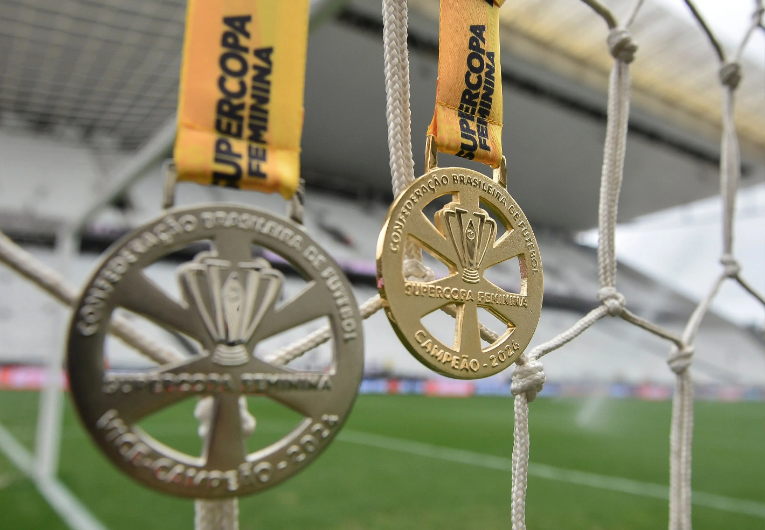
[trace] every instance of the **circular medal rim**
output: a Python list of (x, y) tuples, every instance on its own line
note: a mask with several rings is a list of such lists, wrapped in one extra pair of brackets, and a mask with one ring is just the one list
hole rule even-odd
[[(396, 197), (388, 211), (377, 242), (376, 269), (378, 291), (381, 297), (386, 315), (392, 327), (404, 346), (421, 364), (438, 373), (454, 379), (469, 380), (481, 379), (498, 374), (513, 364), (528, 346), (532, 339), (540, 320), (544, 289), (543, 264), (538, 243), (526, 215), (508, 191), (491, 178), (477, 171), (460, 167), (435, 167), (416, 179)], [(450, 177), (454, 173), (477, 178), (491, 185), (506, 197), (509, 204), (513, 204), (526, 224), (537, 251), (538, 272), (534, 281), (538, 283), (539, 298), (536, 304), (529, 303), (529, 308), (536, 316), (534, 324), (530, 330), (528, 340), (495, 371), (481, 367), (478, 372), (463, 373), (451, 371), (442, 363), (419, 351), (419, 343), (410, 339), (406, 331), (399, 324), (393, 305), (400, 306), (396, 301), (392, 303), (388, 294), (387, 283), (384, 277), (390, 267), (394, 267), (393, 277), (395, 282), (406, 283), (397, 272), (403, 269), (404, 252), (399, 253), (393, 260), (384, 260), (386, 244), (391, 226), (391, 222), (397, 215), (405, 202), (410, 199), (411, 192), (435, 175), (449, 177), (449, 183), (443, 188), (451, 191), (440, 192), (423, 204), (427, 205), (437, 198), (460, 192), (459, 187), (469, 185), (453, 183)], [(428, 331), (431, 340), (453, 352), (453, 346), (445, 345)], [(512, 334), (492, 349), (499, 349), (514, 339)], [(484, 202), (495, 201), (485, 195), (481, 189), (479, 193)], [(423, 207), (417, 206), (412, 211), (423, 212)], [(491, 353), (482, 350), (480, 355), (488, 357)], [(527, 277), (530, 285), (533, 277), (530, 271)], [(504, 217), (513, 222), (510, 215), (503, 213)], [(409, 232), (405, 228), (404, 232), (408, 238)], [(527, 293), (527, 298), (531, 300), (532, 296)], [(416, 202), (423, 202), (422, 197)], [(390, 263), (395, 261), (395, 266)]]
[[(358, 338), (348, 345), (333, 339), (335, 354), (346, 358), (348, 367), (356, 366), (356, 374), (349, 373), (347, 378), (358, 382), (348, 386), (354, 389), (347, 404), (327, 437), (321, 438), (314, 452), (305, 452), (305, 459), (296, 465), (288, 456), (289, 466), (283, 470), (277, 470), (275, 457), (305, 434), (310, 426), (322, 421), (322, 417), (310, 418), (306, 416), (282, 438), (252, 453), (247, 452), (247, 457), (266, 452), (265, 457), (247, 462), (253, 467), (258, 462), (272, 461), (272, 474), (266, 483), (256, 480), (252, 485), (240, 484), (237, 490), (229, 492), (223, 479), (219, 487), (187, 486), (163, 482), (155, 478), (142, 467), (135, 473), (136, 466), (125, 460), (115, 445), (96, 435), (94, 425), (108, 409), (90, 416), (87, 403), (93, 395), (95, 386), (87, 390), (70, 384), (70, 392), (78, 417), (91, 438), (110, 462), (133, 480), (156, 491), (180, 497), (218, 499), (242, 496), (260, 492), (277, 485), (298, 474), (326, 450), (342, 428), (353, 408), (363, 376), (364, 355), (363, 323), (350, 282), (334, 258), (305, 231), (304, 227), (287, 218), (259, 208), (241, 204), (223, 204), (208, 203), (170, 209), (132, 230), (113, 243), (102, 255), (84, 285), (73, 311), (68, 331), (66, 365), (69, 381), (81, 379), (72, 371), (82, 364), (81, 359), (105, 354), (105, 343), (110, 323), (118, 306), (113, 301), (113, 292), (107, 299), (99, 330), (91, 336), (82, 336), (77, 331), (78, 317), (90, 287), (108, 263), (135, 237), (157, 226), (169, 216), (177, 218), (186, 214), (194, 214), (200, 224), (202, 211), (247, 213), (285, 225), (303, 238), (301, 249), (294, 251), (300, 256), (311, 244), (325, 256), (327, 267), (333, 267), (351, 299), (351, 307), (357, 326)], [(139, 268), (144, 269), (164, 257), (193, 242), (209, 239), (208, 235), (223, 230), (244, 230), (236, 226), (205, 228), (201, 225), (201, 232), (188, 237), (187, 233), (177, 234), (177, 240), (163, 248), (162, 252)], [(285, 255), (260, 232), (250, 229), (252, 244), (266, 248), (284, 259), (299, 272), (307, 275), (312, 280), (321, 281), (320, 271), (315, 271), (315, 278), (291, 256)], [(140, 438), (145, 433), (154, 441), (150, 446), (157, 455), (155, 461), (165, 457), (186, 465), (183, 460), (176, 460), (174, 453), (184, 458), (192, 455), (174, 450), (144, 431), (136, 424), (131, 424), (127, 430)], [(339, 335), (339, 309), (333, 304), (327, 315), (334, 338)], [(81, 342), (97, 338), (98, 344), (92, 347)], [(165, 448), (170, 452), (158, 453), (157, 446)], [(107, 371), (101, 367), (102, 375)], [(97, 386), (100, 392), (100, 381)]]

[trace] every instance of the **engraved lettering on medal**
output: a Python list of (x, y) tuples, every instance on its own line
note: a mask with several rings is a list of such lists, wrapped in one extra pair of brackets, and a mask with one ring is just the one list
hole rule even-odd
[(474, 358), (471, 359), (468, 355), (460, 355), (452, 351), (440, 347), (438, 341), (431, 336), (424, 330), (420, 329), (415, 334), (415, 338), (419, 345), (425, 352), (436, 360), (456, 371), (472, 372), (476, 372), (480, 369), (480, 364), (478, 360)]
[(327, 261), (325, 256), (319, 252), (312, 244), (304, 251), (303, 255), (311, 264), (313, 268), (319, 271), (322, 271)]
[(177, 236), (186, 233), (194, 232), (198, 226), (196, 217), (189, 214), (180, 216), (177, 220), (173, 215), (166, 216), (161, 222), (157, 223), (149, 230), (143, 232), (126, 243), (116, 256), (107, 261), (86, 292), (84, 303), (78, 312), (77, 329), (82, 336), (91, 336), (98, 331), (103, 315), (103, 310), (106, 300), (129, 269), (131, 265), (137, 261), (139, 256), (158, 246), (168, 246), (174, 243)]
[(97, 421), (95, 427), (102, 435), (104, 440), (114, 446), (127, 462), (138, 468), (148, 469), (155, 480), (168, 484), (175, 484), (188, 488), (204, 487), (208, 489), (215, 489), (223, 487), (232, 492), (237, 491), (240, 487), (269, 482), (275, 471), (282, 471), (291, 465), (303, 464), (309, 454), (315, 452), (319, 449), (321, 441), (329, 437), (339, 418), (335, 415), (323, 415), (320, 421), (313, 422), (302, 437), (296, 443), (289, 446), (285, 452), (290, 460), (281, 460), (275, 466), (268, 461), (247, 462), (240, 464), (235, 470), (208, 470), (185, 464), (166, 456), (156, 458), (157, 454), (126, 426), (115, 409), (110, 409)]
[(214, 394), (238, 392), (257, 393), (273, 388), (277, 390), (305, 390), (328, 391), (333, 388), (333, 377), (328, 374), (294, 373), (242, 373), (238, 384), (230, 374), (210, 373), (178, 373), (166, 373), (164, 374), (108, 374), (104, 376), (102, 391), (107, 394), (127, 394), (132, 392), (163, 393)]
[(224, 228), (238, 228), (257, 232), (269, 236), (274, 239), (284, 243), (289, 247), (298, 250), (302, 248), (303, 242), (303, 238), (300, 234), (296, 234), (292, 229), (278, 222), (246, 212), (228, 211), (203, 211), (200, 215), (201, 221), (205, 229)]
[(354, 317), (354, 308), (352, 300), (339, 276), (333, 267), (326, 267), (321, 274), (321, 277), (326, 279), (326, 285), (329, 289), (333, 297), (341, 318), (341, 326), (343, 333), (343, 338), (346, 342), (358, 338), (356, 320)]
[(504, 292), (492, 292), (476, 291), (475, 296), (472, 289), (465, 289), (435, 286), (430, 286), (422, 282), (405, 282), (404, 294), (408, 296), (420, 296), (434, 298), (448, 299), (457, 302), (476, 301), (479, 305), (490, 306), (496, 306), (503, 305), (507, 306), (528, 307), (528, 298), (522, 295)]
[(478, 291), (477, 298), (479, 305), (502, 305), (522, 307), (527, 307), (528, 300), (526, 296), (510, 293), (501, 292), (503, 293), (486, 292)]
[(395, 219), (391, 219), (393, 229), (390, 233), (390, 240), (389, 247), (392, 252), (397, 253), (402, 243), (402, 235), (408, 218), (415, 204), (425, 197), (426, 194), (432, 194), (439, 192), (439, 188), (449, 184), (448, 177), (444, 175), (438, 176), (430, 177), (427, 182), (415, 190), (404, 203), (403, 207), (398, 215)]
[(489, 182), (471, 175), (454, 173), (452, 176), (452, 183), (460, 185), (469, 186), (480, 189), (484, 194), (496, 200), (508, 209), (507, 198), (500, 188)]

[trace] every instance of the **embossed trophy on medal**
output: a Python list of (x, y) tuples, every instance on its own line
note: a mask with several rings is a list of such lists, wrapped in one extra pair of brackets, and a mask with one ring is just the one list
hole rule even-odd
[[(103, 453), (119, 468), (142, 484), (173, 495), (202, 499), (233, 497), (254, 493), (284, 481), (306, 467), (326, 448), (346, 420), (356, 397), (363, 372), (362, 323), (351, 286), (338, 265), (302, 227), (302, 191), (295, 192), (298, 170), (305, 49), (308, 19), (308, 1), (270, 3), (270, 10), (260, 11), (257, 0), (244, 14), (240, 3), (223, 1), (203, 2), (192, 0), (189, 5), (175, 162), (168, 170), (164, 214), (124, 236), (108, 250), (83, 290), (70, 327), (67, 364), (72, 396), (84, 425)], [(111, 370), (105, 360), (106, 338), (116, 310), (125, 310), (151, 321), (194, 345), (187, 356), (162, 346), (154, 357), (160, 366), (146, 371), (128, 373)], [(205, 184), (242, 183), (239, 187), (280, 191), (286, 197), (292, 196), (288, 218), (244, 205), (207, 204), (172, 208), (176, 178), (187, 172), (186, 179)], [(298, 127), (284, 133), (265, 128), (263, 143), (241, 140), (221, 117), (215, 90), (232, 99), (239, 66), (249, 68), (249, 59), (233, 58), (236, 53), (270, 64), (267, 76), (253, 65), (252, 84), (238, 96), (254, 105), (272, 104), (269, 124), (289, 122)], [(284, 366), (289, 361), (275, 352), (255, 355), (256, 346), (271, 337), (326, 316), (332, 338), (331, 361), (323, 371), (301, 371)], [(137, 425), (147, 416), (187, 399), (195, 399), (203, 445), (201, 454), (189, 454), (168, 447)], [(245, 397), (266, 396), (304, 417), (284, 438), (257, 451), (248, 452), (246, 440), (256, 427)], [(181, 296), (178, 300), (147, 276), (146, 268), (175, 252), (197, 247), (195, 257), (177, 268), (176, 278)], [(264, 258), (264, 250), (286, 261), (306, 282), (305, 286), (292, 296), (284, 296), (285, 276)], [(274, 94), (285, 84), (302, 87), (299, 101), (263, 97), (265, 83)], [(219, 179), (221, 168), (234, 164), (252, 179)], [(210, 49), (206, 45), (222, 47), (219, 58), (208, 54), (196, 61), (194, 51)], [(187, 120), (205, 116), (212, 128), (207, 133)], [(287, 154), (280, 153), (285, 138), (298, 142)], [(259, 131), (263, 121), (251, 110), (252, 130)], [(265, 25), (271, 24), (268, 34), (252, 35)], [(198, 102), (192, 97), (199, 85), (202, 98)], [(262, 12), (274, 20), (256, 21)]]
[[(439, 61), (439, 78), (436, 109), (427, 140), (425, 159), (426, 172), (409, 185), (397, 198), (389, 211), (378, 241), (377, 260), (378, 287), (389, 321), (404, 345), (420, 362), (437, 372), (452, 378), (471, 379), (491, 376), (508, 367), (520, 356), (531, 340), (540, 316), (543, 292), (542, 262), (532, 229), (521, 209), (507, 191), (506, 161), (501, 154), (502, 96), (499, 72), (498, 1), (466, 0), (441, 2)], [(425, 250), (446, 266), (450, 274), (441, 278), (426, 279), (407, 276), (407, 262), (419, 262), (419, 257), (407, 250), (413, 248)], [(517, 257), (521, 282), (518, 292), (508, 291), (485, 277), (487, 269)], [(456, 318), (454, 340), (451, 344), (440, 340), (423, 324), (423, 318), (439, 309)], [(494, 166), (492, 179), (479, 172), (460, 167), (440, 168), (436, 165), (438, 150)], [(505, 328), (498, 334), (479, 323), (479, 307), (488, 310)], [(436, 212), (431, 222), (425, 208), (447, 196), (449, 202)]]
[[(165, 492), (198, 499), (245, 495), (277, 484), (305, 467), (329, 444), (351, 409), (362, 376), (363, 360), (360, 317), (349, 285), (337, 265), (300, 226), (286, 218), (243, 206), (206, 205), (175, 209), (127, 235), (110, 249), (86, 286), (74, 315), (69, 338), (68, 368), (73, 397), (81, 418), (103, 452), (118, 466), (138, 481)], [(199, 344), (199, 353), (140, 373), (111, 372), (104, 364), (104, 348), (110, 319), (117, 308), (129, 310)], [(299, 372), (253, 356), (258, 342), (322, 316), (328, 317), (333, 335), (333, 360), (327, 373)], [(207, 398), (209, 425), (203, 425), (204, 445), (202, 455), (189, 455), (169, 448), (138, 427), (136, 423), (155, 412), (189, 398)], [(283, 439), (253, 454), (246, 451), (248, 413), (243, 396), (264, 395), (305, 416), (303, 422)], [(163, 257), (196, 241), (212, 241), (212, 250), (200, 252), (192, 261), (179, 266), (177, 275), (183, 300), (176, 301), (146, 275), (145, 268)], [(253, 245), (261, 246), (285, 258), (309, 280), (305, 288), (281, 303), (284, 276), (261, 257), (253, 257)], [(350, 303), (340, 306), (335, 295), (339, 288)], [(158, 232), (167, 235), (164, 242), (154, 235)]]

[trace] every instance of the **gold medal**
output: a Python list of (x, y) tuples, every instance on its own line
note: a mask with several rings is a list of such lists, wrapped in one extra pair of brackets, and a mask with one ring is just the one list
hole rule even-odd
[[(534, 234), (523, 212), (507, 191), (506, 167), (501, 142), (503, 112), (498, 11), (504, 0), (442, 0), (440, 10), (439, 61), (435, 111), (428, 132), (426, 152), (426, 172), (399, 194), (387, 216), (377, 246), (378, 289), (389, 320), (405, 347), (421, 362), (440, 374), (459, 379), (474, 379), (492, 376), (512, 364), (529, 344), (539, 320), (543, 294), (542, 262)], [(486, 269), (517, 257), (520, 275), (519, 292), (512, 292), (485, 278)], [(423, 318), (440, 309), (456, 319), (453, 343), (448, 344), (437, 338), (443, 331), (434, 334), (423, 322)], [(467, 168), (437, 168), (437, 151), (480, 162), (494, 167), (494, 179)], [(449, 275), (437, 279), (421, 264), (419, 249), (423, 249), (448, 267)], [(479, 310), (484, 309), (501, 322), (503, 328), (497, 333), (479, 323)], [(429, 219), (424, 209), (446, 195), (452, 199)], [(411, 274), (413, 268), (426, 274)]]
[[(518, 358), (530, 342), (539, 320), (543, 294), (543, 277), (542, 264), (536, 240), (526, 217), (502, 184), (504, 167), (494, 171), (497, 179), (491, 179), (476, 171), (457, 167), (437, 168), (429, 137), (432, 165), (424, 175), (417, 179), (397, 198), (388, 214), (377, 244), (378, 287), (386, 313), (395, 331), (408, 350), (421, 362), (438, 373), (454, 378), (473, 379), (491, 376), (506, 368)], [(413, 281), (404, 275), (405, 247), (410, 240), (436, 257), (448, 267), (450, 275), (431, 281)], [(519, 293), (508, 292), (484, 277), (486, 269), (516, 257), (519, 263), (521, 286)], [(456, 317), (454, 344), (446, 344), (435, 337), (422, 322), (423, 317), (440, 308)], [(478, 308), (486, 309), (507, 327), (497, 338), (482, 332), (492, 343), (482, 347), (482, 334), (478, 316)], [(433, 223), (423, 211), (435, 200), (449, 194), (452, 200), (435, 214)], [(501, 223), (506, 232), (497, 238), (498, 226), (492, 215)]]

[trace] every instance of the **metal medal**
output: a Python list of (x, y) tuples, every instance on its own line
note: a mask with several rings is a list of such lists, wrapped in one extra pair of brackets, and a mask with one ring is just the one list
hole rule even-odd
[[(529, 344), (539, 320), (543, 294), (543, 271), (538, 246), (530, 225), (519, 206), (507, 192), (504, 162), (492, 180), (477, 171), (461, 168), (437, 168), (435, 142), (429, 139), (426, 157), (428, 170), (397, 197), (389, 211), (378, 241), (377, 250), (378, 287), (389, 321), (404, 345), (420, 362), (440, 374), (459, 379), (475, 379), (491, 376), (511, 365)], [(449, 275), (430, 281), (419, 281), (406, 278), (404, 273), (405, 247), (410, 240), (448, 266)], [(519, 264), (521, 281), (520, 292), (509, 292), (484, 277), (486, 269), (516, 257)], [(448, 345), (436, 338), (421, 321), (425, 316), (440, 309), (456, 317), (454, 342)], [(485, 308), (506, 326), (498, 337), (490, 336), (479, 322), (479, 308)], [(426, 206), (440, 197), (451, 195), (451, 201), (435, 213), (433, 223), (424, 212)], [(497, 223), (485, 208), (504, 226), (505, 233), (497, 238)], [(482, 338), (491, 344), (482, 346)]]
[[(306, 467), (327, 447), (346, 419), (355, 400), (363, 371), (362, 321), (350, 286), (336, 262), (298, 225), (288, 219), (245, 206), (206, 205), (174, 209), (124, 237), (109, 250), (83, 291), (70, 326), (67, 362), (72, 394), (80, 417), (98, 446), (118, 467), (139, 482), (166, 493), (193, 498), (217, 498), (246, 495), (276, 485)], [(199, 344), (199, 354), (141, 373), (116, 373), (105, 367), (104, 346), (111, 319), (117, 307), (140, 315)], [(332, 332), (333, 361), (325, 372), (299, 372), (261, 360), (253, 354), (256, 344), (270, 337), (326, 315)], [(165, 446), (137, 425), (142, 418), (185, 399), (208, 397), (209, 423), (200, 430), (204, 440), (202, 455), (190, 455)], [(254, 453), (246, 452), (247, 410), (243, 395), (263, 395), (294, 410), (305, 418), (281, 440)], [(147, 277), (144, 269), (159, 259), (195, 242), (209, 241), (212, 249), (201, 252), (177, 270), (183, 300), (176, 301)], [(285, 301), (280, 301), (284, 276), (263, 258), (253, 256), (253, 245), (265, 248), (284, 258), (308, 281), (304, 289)]]

